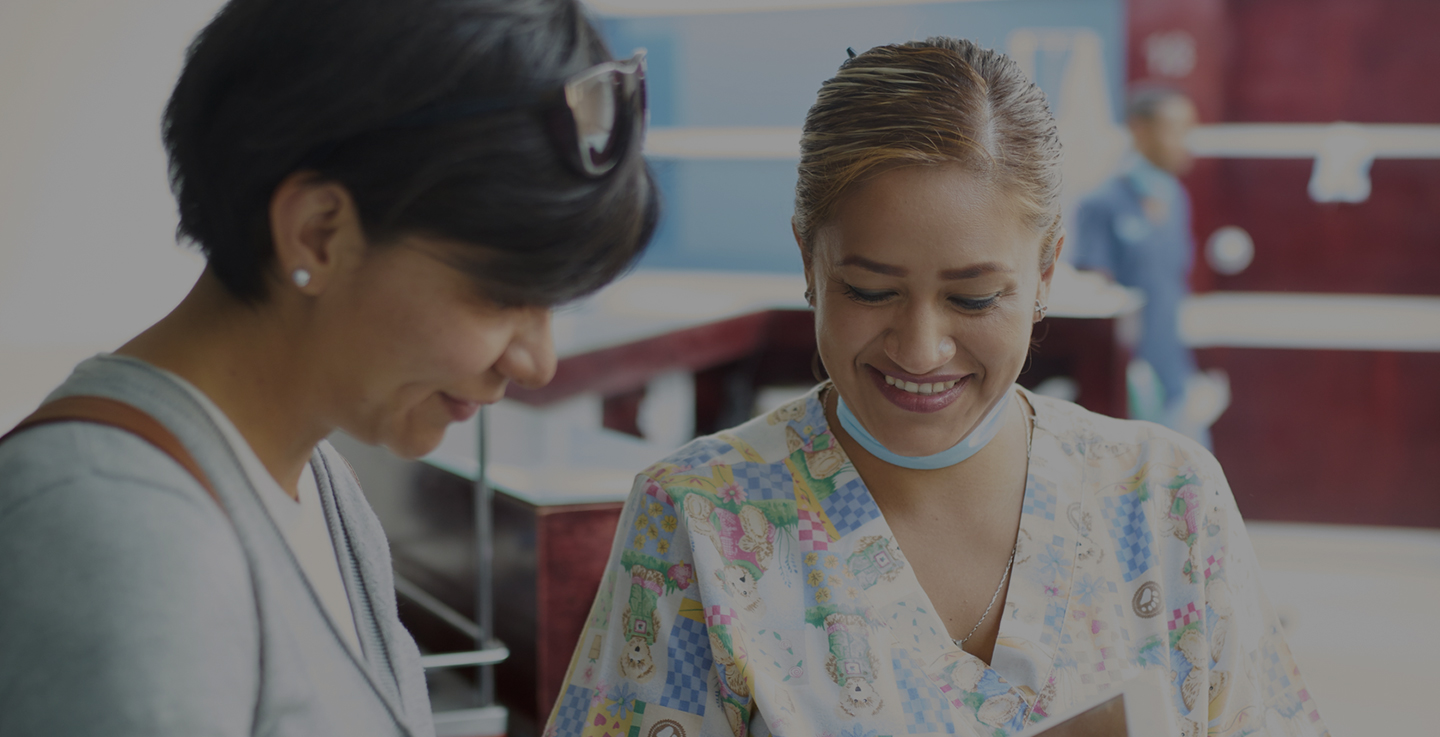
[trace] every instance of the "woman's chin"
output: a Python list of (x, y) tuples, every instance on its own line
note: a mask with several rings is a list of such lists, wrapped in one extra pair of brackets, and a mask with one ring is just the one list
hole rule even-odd
[(379, 443), (396, 455), (407, 460), (414, 460), (429, 454), (437, 448), (443, 440), (445, 433), (445, 426), (433, 427), (416, 427), (412, 425), (386, 437)]

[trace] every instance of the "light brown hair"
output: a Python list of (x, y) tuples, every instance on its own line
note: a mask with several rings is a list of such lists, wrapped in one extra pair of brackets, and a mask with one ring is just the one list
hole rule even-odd
[(813, 250), (817, 231), (831, 219), (839, 202), (855, 187), (881, 173), (898, 167), (958, 164), (1011, 197), (1017, 209), (1041, 235), (1041, 271), (1051, 266), (1062, 230), (1059, 208), (1061, 148), (1054, 120), (1042, 91), (1007, 56), (965, 40), (934, 36), (927, 40), (877, 47), (846, 61), (834, 77), (822, 84), (817, 100), (807, 114), (802, 136), (794, 224), (807, 258)]

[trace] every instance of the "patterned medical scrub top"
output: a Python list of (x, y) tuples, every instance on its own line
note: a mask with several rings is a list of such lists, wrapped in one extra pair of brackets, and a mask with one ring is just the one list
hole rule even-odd
[(1259, 569), (1227, 483), (1213, 457), (1191, 441), (1153, 424), (1107, 418), (1062, 401), (1024, 393), (1036, 412), (1014, 572), (990, 666), (954, 645), (872, 497), (827, 426), (816, 388), (803, 398), (726, 433), (700, 438), (640, 474), (624, 510), (608, 567), (546, 733), (566, 737), (692, 737), (703, 734), (857, 737), (937, 733), (1006, 737), (1148, 671), (1167, 681), (1177, 728), (1182, 735), (1327, 735), (1261, 589)]

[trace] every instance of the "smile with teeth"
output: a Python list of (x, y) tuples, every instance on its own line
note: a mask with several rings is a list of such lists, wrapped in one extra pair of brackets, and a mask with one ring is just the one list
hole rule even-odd
[(920, 384), (898, 380), (886, 374), (885, 378), (887, 384), (913, 394), (928, 395), (944, 392), (954, 387), (958, 380), (946, 382), (926, 383)]

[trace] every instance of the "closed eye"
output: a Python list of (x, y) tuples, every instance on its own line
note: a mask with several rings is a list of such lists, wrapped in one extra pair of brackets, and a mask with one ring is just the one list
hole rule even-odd
[[(881, 304), (896, 296), (897, 292), (890, 290), (869, 290), (861, 289), (849, 284), (843, 284), (844, 295), (855, 301), (864, 304)], [(950, 302), (960, 309), (969, 312), (983, 312), (995, 306), (1004, 293), (999, 293), (982, 298), (971, 298), (955, 296), (950, 298)]]
[(847, 284), (844, 287), (844, 293), (852, 299), (858, 302), (866, 304), (877, 304), (885, 301), (896, 294), (891, 291), (877, 291), (863, 290)]
[(976, 299), (974, 298), (952, 297), (951, 302), (962, 309), (968, 311), (974, 312), (983, 311), (992, 307), (997, 303), (1000, 295), (996, 294), (988, 297)]

